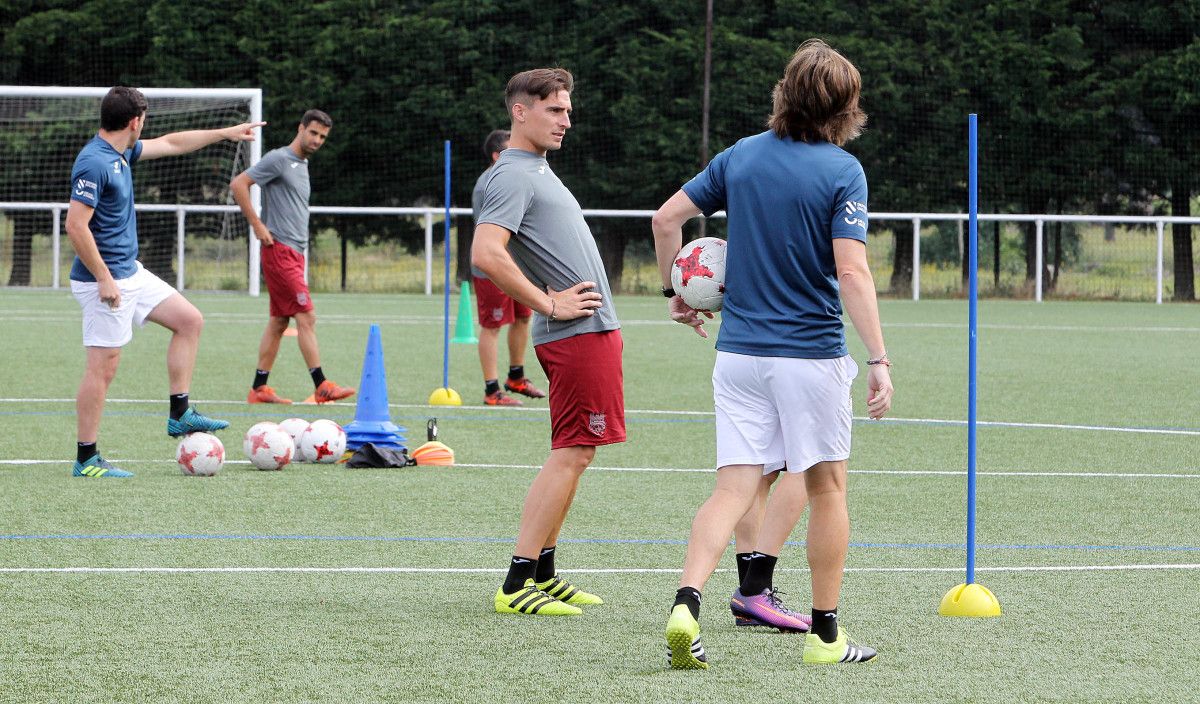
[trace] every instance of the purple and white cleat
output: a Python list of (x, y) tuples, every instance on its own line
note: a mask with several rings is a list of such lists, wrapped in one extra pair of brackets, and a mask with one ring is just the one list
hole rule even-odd
[(811, 616), (794, 611), (784, 605), (777, 590), (770, 588), (757, 595), (747, 597), (738, 589), (733, 594), (730, 605), (737, 626), (763, 626), (777, 629), (783, 632), (794, 633), (809, 633), (812, 621)]

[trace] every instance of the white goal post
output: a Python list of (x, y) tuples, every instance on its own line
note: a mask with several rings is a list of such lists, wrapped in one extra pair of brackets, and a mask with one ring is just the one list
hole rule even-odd
[[(98, 101), (109, 91), (109, 87), (77, 87), (0, 85), (0, 123), (19, 144), (18, 127), (40, 121), (41, 125), (76, 122), (87, 125), (78, 136), (65, 128), (62, 138), (74, 140), (59, 150), (71, 161), (49, 165), (44, 163), (22, 165), (24, 169), (66, 171), (46, 176), (63, 185), (57, 190), (22, 193), (8, 189), (0, 195), (0, 201), (7, 201), (11, 204), (52, 201), (57, 203), (66, 192), (70, 176), (70, 167), (76, 153), (96, 131), (99, 121)], [(150, 104), (150, 130), (157, 134), (156, 123), (163, 124), (157, 115), (169, 113), (179, 118), (179, 124), (171, 123), (171, 131), (202, 128), (198, 125), (187, 126), (188, 106), (193, 110), (200, 109), (206, 103), (235, 102), (246, 106), (245, 121), (258, 122), (262, 120), (262, 90), (257, 88), (154, 88), (138, 87)], [(258, 296), (260, 292), (260, 244), (248, 229), (248, 294)], [(92, 99), (90, 115), (60, 114), (48, 108), (57, 99)], [(262, 132), (259, 128), (254, 141), (248, 144), (249, 152), (244, 162), (247, 167), (257, 162), (262, 154)], [(256, 210), (262, 209), (260, 189), (256, 186), (251, 189), (252, 201)], [(209, 205), (225, 205), (212, 199)], [(18, 99), (25, 99), (26, 103), (20, 104)], [(205, 187), (206, 194), (213, 189)]]

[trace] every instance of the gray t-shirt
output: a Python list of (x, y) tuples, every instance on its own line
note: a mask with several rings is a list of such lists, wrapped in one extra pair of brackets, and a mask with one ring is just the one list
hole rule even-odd
[[(483, 202), (486, 184), (487, 180), (491, 173), (491, 166), (478, 177), (473, 189), (472, 194), (472, 215), (476, 226), (479, 222), (479, 214)], [(484, 272), (472, 264), (471, 271), (473, 276), (484, 279), (488, 278)]]
[(304, 252), (308, 242), (308, 232), (310, 185), (307, 161), (295, 155), (289, 147), (281, 147), (268, 152), (246, 172), (262, 189), (262, 207), (261, 218), (275, 240), (283, 243), (300, 252)]
[(508, 249), (515, 262), (529, 280), (542, 291), (549, 285), (555, 291), (565, 290), (583, 281), (596, 281), (596, 291), (602, 295), (603, 303), (593, 316), (567, 321), (549, 321), (538, 312), (532, 325), (533, 343), (537, 345), (586, 333), (620, 329), (605, 270), (597, 246), (575, 198), (550, 168), (545, 158), (523, 150), (507, 148), (489, 171), (481, 203), (477, 210), (477, 222), (497, 225), (513, 232)]

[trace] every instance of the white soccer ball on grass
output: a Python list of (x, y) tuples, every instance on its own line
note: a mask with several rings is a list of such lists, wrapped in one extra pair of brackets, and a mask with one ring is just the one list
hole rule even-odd
[(195, 432), (184, 436), (177, 445), (176, 460), (182, 473), (191, 476), (212, 476), (218, 473), (223, 466), (224, 458), (224, 446), (217, 437), (211, 434), (200, 432)]
[(325, 419), (320, 419), (312, 422), (309, 428), (301, 437), (299, 445), (302, 459), (307, 462), (324, 463), (333, 463), (340, 459), (346, 447), (346, 434), (340, 425), (333, 421)]
[(246, 454), (252, 465), (261, 470), (279, 470), (291, 462), (295, 449), (291, 436), (277, 425), (274, 424), (248, 432), (249, 448)]
[(309, 429), (310, 425), (309, 421), (298, 418), (289, 418), (279, 423), (279, 427), (289, 434), (293, 439), (296, 452), (294, 456), (296, 459), (300, 459), (299, 444), (301, 438), (305, 432)]
[(248, 458), (251, 454), (251, 441), (252, 437), (263, 430), (270, 428), (278, 428), (278, 424), (270, 421), (265, 421), (254, 424), (246, 432), (243, 441), (243, 452)]

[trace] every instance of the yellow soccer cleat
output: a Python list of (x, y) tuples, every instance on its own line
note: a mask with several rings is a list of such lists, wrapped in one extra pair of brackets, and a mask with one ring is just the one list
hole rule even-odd
[(536, 584), (537, 589), (565, 603), (575, 605), (600, 605), (604, 603), (599, 596), (585, 592), (556, 574), (552, 579)]
[(827, 643), (814, 633), (807, 634), (803, 654), (803, 663), (814, 664), (865, 663), (877, 657), (877, 651), (872, 648), (853, 643), (846, 632), (839, 627), (837, 639), (831, 643)]
[(554, 616), (569, 616), (582, 614), (582, 610), (552, 597), (537, 588), (532, 579), (527, 579), (523, 588), (514, 593), (505, 593), (502, 585), (498, 590), (495, 596), (495, 609), (497, 613)]
[(685, 604), (679, 604), (673, 607), (666, 629), (667, 651), (667, 665), (674, 669), (708, 669), (709, 665), (699, 635), (699, 625)]

